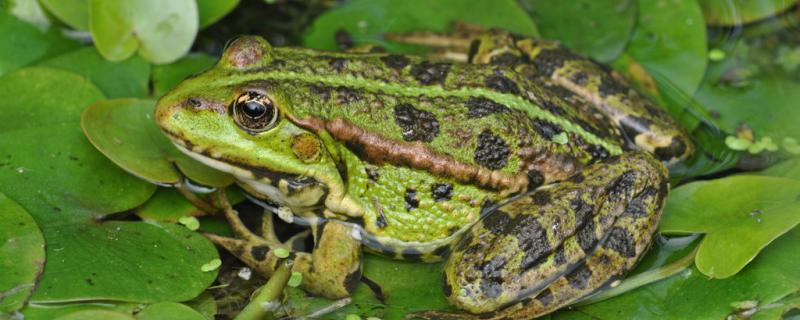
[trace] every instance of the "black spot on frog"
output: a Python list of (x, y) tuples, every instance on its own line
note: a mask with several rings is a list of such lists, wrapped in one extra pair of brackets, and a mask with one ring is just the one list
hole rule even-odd
[(381, 57), (380, 60), (387, 66), (394, 69), (402, 69), (409, 64), (410, 60), (405, 56), (396, 54), (391, 54), (393, 55), (389, 55)]
[(420, 63), (415, 65), (411, 68), (410, 74), (422, 85), (440, 84), (444, 83), (451, 65), (447, 63), (433, 63), (426, 61)]
[(493, 113), (507, 113), (510, 111), (509, 108), (492, 100), (482, 97), (470, 97), (466, 104), (466, 105), (469, 110), (466, 115), (470, 118), (481, 118)]
[(486, 130), (478, 135), (477, 147), (474, 156), (475, 163), (490, 169), (495, 170), (501, 169), (507, 165), (508, 159), (510, 152), (507, 143), (502, 138), (491, 133), (491, 131)]
[(443, 183), (433, 183), (431, 190), (431, 195), (434, 200), (438, 202), (450, 200), (452, 196), (453, 187), (451, 184)]
[(405, 200), (405, 208), (410, 211), (411, 210), (416, 209), (419, 205), (419, 200), (417, 196), (416, 190), (411, 188), (407, 188), (405, 194), (404, 198)]
[(606, 247), (617, 252), (624, 257), (629, 258), (636, 256), (635, 243), (633, 236), (628, 230), (618, 227), (613, 227), (610, 231), (608, 237), (606, 241), (605, 247)]
[(415, 108), (409, 104), (399, 104), (394, 109), (395, 122), (403, 130), (402, 134), (405, 141), (417, 141), (430, 142), (438, 135), (440, 126), (438, 121), (435, 117), (433, 113)]
[(512, 80), (506, 77), (500, 73), (496, 73), (486, 77), (485, 82), (488, 87), (496, 91), (503, 93), (519, 94), (519, 88), (517, 84)]
[(591, 270), (584, 264), (581, 265), (565, 276), (571, 286), (576, 289), (582, 289), (586, 288), (590, 278), (591, 278), (592, 274)]

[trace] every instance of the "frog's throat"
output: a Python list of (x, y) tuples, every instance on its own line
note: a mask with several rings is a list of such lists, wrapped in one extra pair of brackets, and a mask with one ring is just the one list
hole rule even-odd
[[(601, 146), (612, 155), (622, 154), (622, 148), (615, 143), (604, 139), (563, 118), (553, 114), (531, 101), (534, 97), (525, 97), (513, 94), (502, 93), (483, 88), (466, 87), (455, 89), (447, 89), (440, 86), (417, 86), (369, 79), (348, 74), (341, 75), (307, 74), (289, 71), (262, 69), (235, 76), (238, 82), (273, 80), (294, 80), (306, 83), (318, 83), (335, 87), (340, 86), (362, 90), (407, 96), (456, 97), (464, 98), (478, 96), (490, 99), (515, 109), (521, 110), (534, 118), (547, 120), (560, 126), (565, 130), (581, 137), (589, 143)], [(223, 87), (231, 85), (230, 81), (231, 75), (221, 75), (209, 81), (209, 86)]]

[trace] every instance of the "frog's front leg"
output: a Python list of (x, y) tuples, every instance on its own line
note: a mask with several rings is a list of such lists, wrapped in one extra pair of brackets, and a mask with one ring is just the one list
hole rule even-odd
[(604, 286), (619, 280), (632, 268), (648, 247), (657, 225), (668, 190), (667, 171), (663, 164), (646, 153), (627, 153), (590, 166), (566, 181), (544, 187), (516, 198), (485, 215), (456, 247), (446, 263), (444, 281), (445, 291), (451, 303), (464, 310), (494, 319), (530, 318), (546, 314), (583, 298)]
[(229, 251), (250, 267), (266, 277), (271, 276), (277, 267), (278, 259), (277, 250), (289, 252), (293, 261), (292, 271), (301, 272), (303, 279), (301, 286), (311, 294), (336, 299), (349, 296), (355, 288), (361, 277), (361, 263), (362, 253), (355, 226), (337, 221), (326, 221), (313, 225), (314, 247), (310, 253), (294, 251), (296, 239), (293, 238), (283, 244), (279, 242), (272, 228), (272, 216), (264, 217), (263, 236), (259, 236), (251, 232), (240, 219), (225, 197), (223, 192), (219, 191), (217, 201), (238, 239), (223, 237), (212, 234), (205, 234), (211, 241)]

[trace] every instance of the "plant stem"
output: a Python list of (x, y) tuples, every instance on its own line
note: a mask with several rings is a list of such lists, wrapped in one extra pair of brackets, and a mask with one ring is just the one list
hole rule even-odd
[(250, 302), (234, 319), (237, 320), (250, 320), (273, 319), (273, 313), (264, 306), (270, 303), (278, 301), (291, 275), (291, 260), (285, 260), (280, 262), (276, 270), (265, 285), (257, 290), (257, 294), (252, 298)]

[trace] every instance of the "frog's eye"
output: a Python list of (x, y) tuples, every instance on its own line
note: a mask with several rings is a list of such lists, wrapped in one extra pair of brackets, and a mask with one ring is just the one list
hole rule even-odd
[(278, 119), (278, 110), (274, 105), (270, 98), (263, 94), (255, 92), (246, 92), (237, 98), (233, 105), (233, 116), (237, 124), (245, 130), (251, 133), (256, 133), (268, 130), (274, 127)]

